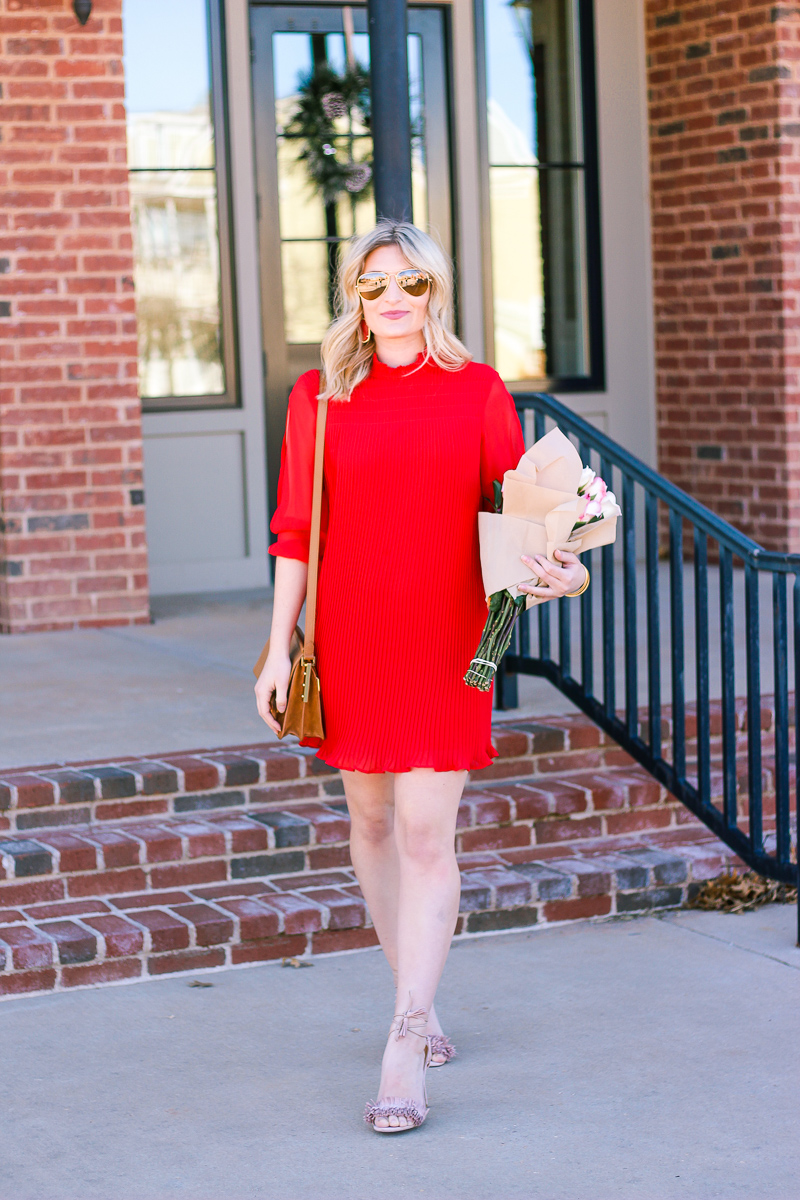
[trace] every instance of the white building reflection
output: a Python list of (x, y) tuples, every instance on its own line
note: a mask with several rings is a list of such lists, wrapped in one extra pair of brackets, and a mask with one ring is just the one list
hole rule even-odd
[(128, 146), (135, 259), (141, 395), (145, 398), (214, 395), (225, 392), (220, 327), (220, 275), (216, 177), (214, 169), (214, 141), (207, 103), (192, 112), (130, 113), (128, 120)]

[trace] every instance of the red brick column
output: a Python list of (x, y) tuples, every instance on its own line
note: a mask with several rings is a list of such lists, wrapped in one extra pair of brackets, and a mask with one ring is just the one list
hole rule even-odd
[(121, 0), (95, 0), (87, 26), (79, 26), (68, 0), (0, 0), (0, 120), (3, 124), (0, 165), (0, 632), (145, 622), (148, 618), (147, 568), (141, 467), (142, 453), (129, 203), (127, 186)]
[(656, 335), (659, 465), (663, 473), (757, 540), (774, 549), (800, 549), (800, 468), (798, 426), (800, 346), (798, 340), (800, 113), (798, 90), (800, 47), (800, 8), (750, 0), (687, 4), (676, 0), (646, 0)]

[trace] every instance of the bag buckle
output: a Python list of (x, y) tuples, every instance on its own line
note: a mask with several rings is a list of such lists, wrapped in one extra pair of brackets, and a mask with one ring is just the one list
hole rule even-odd
[(303, 658), (303, 684), (302, 699), (304, 704), (309, 703), (312, 680), (312, 673), (314, 669), (315, 661), (315, 657), (307, 660)]

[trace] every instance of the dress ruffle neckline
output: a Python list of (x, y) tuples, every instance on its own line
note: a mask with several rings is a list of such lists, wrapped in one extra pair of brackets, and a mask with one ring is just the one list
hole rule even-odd
[(412, 363), (391, 367), (378, 359), (377, 354), (373, 355), (372, 367), (370, 374), (371, 378), (387, 380), (398, 380), (404, 379), (407, 373), (417, 371), (424, 361), (426, 352), (420, 352)]

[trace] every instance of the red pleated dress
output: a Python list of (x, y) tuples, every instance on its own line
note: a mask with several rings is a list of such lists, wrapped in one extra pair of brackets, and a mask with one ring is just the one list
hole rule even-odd
[[(522, 431), (512, 399), (494, 369), (474, 362), (451, 373), (420, 357), (412, 366), (390, 368), (375, 358), (370, 375), (347, 400), (330, 400), (326, 427), (316, 648), (326, 735), (317, 756), (336, 768), (370, 773), (401, 772), (423, 767), (443, 771), (482, 768), (497, 754), (491, 742), (492, 695), (467, 686), (462, 680), (478, 644), (487, 613), (480, 568), (477, 513), (492, 508), (493, 481), (515, 466), (524, 451)], [(270, 548), (272, 554), (308, 562), (313, 466), (319, 372), (310, 370), (299, 379), (290, 395), (276, 509), (271, 526), (278, 539)]]

